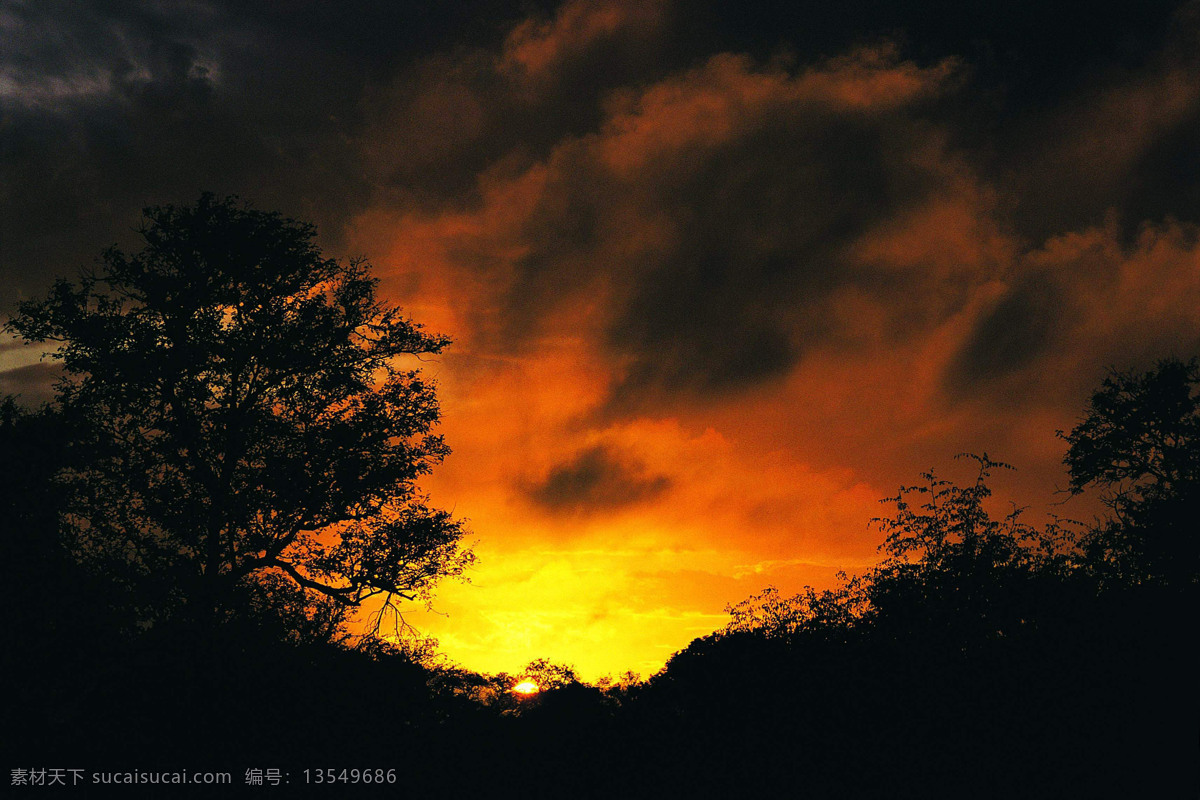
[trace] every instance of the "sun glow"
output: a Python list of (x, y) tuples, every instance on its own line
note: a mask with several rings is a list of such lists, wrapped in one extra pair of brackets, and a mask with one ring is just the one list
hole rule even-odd
[(515, 693), (523, 695), (533, 695), (540, 691), (538, 685), (532, 681), (526, 680), (515, 685), (511, 690)]

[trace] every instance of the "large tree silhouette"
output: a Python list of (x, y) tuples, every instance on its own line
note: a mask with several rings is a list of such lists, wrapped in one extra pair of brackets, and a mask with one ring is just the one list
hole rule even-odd
[(1200, 579), (1200, 538), (1196, 534), (1196, 520), (1200, 513), (1200, 360), (1166, 358), (1144, 373), (1113, 371), (1092, 396), (1082, 419), (1069, 434), (1058, 433), (1070, 445), (1064, 460), (1070, 471), (1072, 492), (1078, 493), (1090, 486), (1098, 486), (1113, 517), (1096, 529), (1090, 542), (1093, 559), (1123, 582), (1162, 581), (1180, 586)]
[(421, 356), (442, 352), (449, 340), (428, 333), (376, 297), (377, 284), (364, 260), (345, 262), (322, 257), (313, 226), (206, 194), (193, 206), (148, 208), (141, 232), (145, 247), (132, 255), (111, 247), (93, 271), (75, 282), (59, 281), (44, 299), (22, 303), (8, 327), (29, 341), (57, 344), (50, 356), (63, 364), (54, 407), (70, 430), (70, 455), (58, 476), (63, 525), (76, 556), (136, 590), (146, 617), (184, 608), (192, 619), (220, 619), (250, 593), (271, 593), (282, 578), (328, 604), (351, 608), (378, 594), (389, 603), (427, 593), (436, 578), (461, 572), (473, 556), (459, 545), (464, 529), (445, 512), (431, 508), (414, 483), (449, 452), (441, 437), (431, 432), (440, 415), (433, 385), (417, 369)]

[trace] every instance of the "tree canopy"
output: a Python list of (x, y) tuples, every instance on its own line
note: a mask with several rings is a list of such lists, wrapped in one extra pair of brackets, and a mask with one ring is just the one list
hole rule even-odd
[(30, 342), (51, 342), (63, 369), (52, 410), (69, 429), (70, 452), (57, 478), (63, 526), (75, 555), (139, 591), (147, 616), (187, 606), (196, 618), (227, 614), (235, 595), (269, 593), (283, 581), (334, 607), (351, 608), (378, 594), (387, 602), (425, 595), (439, 577), (460, 574), (473, 557), (461, 544), (464, 528), (446, 512), (432, 508), (415, 483), (449, 453), (443, 439), (432, 431), (440, 416), (434, 385), (419, 369), (423, 357), (443, 352), (449, 339), (430, 334), (377, 297), (378, 284), (365, 260), (340, 261), (322, 256), (311, 225), (205, 193), (196, 205), (146, 208), (141, 251), (129, 254), (113, 246), (77, 281), (59, 280), (44, 299), (23, 302), (7, 327)]
[(1113, 371), (1093, 394), (1082, 419), (1069, 434), (1058, 433), (1070, 445), (1064, 460), (1070, 471), (1072, 492), (1079, 493), (1090, 487), (1099, 487), (1113, 517), (1098, 529), (1091, 543), (1095, 559), (1105, 562), (1110, 571), (1124, 581), (1162, 580), (1179, 585), (1200, 579), (1200, 538), (1196, 534), (1195, 521), (1200, 512), (1200, 359), (1165, 358), (1145, 373)]

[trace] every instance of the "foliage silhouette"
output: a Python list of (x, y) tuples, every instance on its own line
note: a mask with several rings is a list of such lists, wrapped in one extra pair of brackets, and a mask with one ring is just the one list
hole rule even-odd
[(545, 658), (539, 658), (530, 662), (521, 672), (521, 678), (535, 683), (541, 691), (550, 691), (581, 682), (574, 668), (568, 665), (554, 663)]
[[(0, 514), (9, 525), (3, 583), (17, 620), (8, 626), (4, 670), (23, 691), (7, 708), (6, 729), (23, 731), (13, 757), (42, 757), (45, 752), (84, 754), (96, 764), (136, 755), (146, 765), (178, 763), (180, 753), (202, 753), (217, 766), (252, 761), (301, 769), (320, 763), (396, 766), (409, 793), (535, 797), (964, 796), (1177, 796), (1195, 792), (1195, 725), (1200, 712), (1194, 639), (1198, 589), (1188, 549), (1195, 517), (1196, 362), (1164, 361), (1146, 374), (1115, 374), (1098, 390), (1079, 425), (1065, 437), (1074, 492), (1100, 486), (1113, 515), (1094, 527), (1030, 523), (1022, 509), (996, 510), (991, 485), (1010, 468), (986, 455), (964, 457), (975, 473), (959, 483), (929, 472), (885, 501), (890, 510), (873, 523), (883, 537), (879, 565), (834, 587), (786, 596), (772, 587), (730, 607), (727, 627), (690, 643), (649, 680), (585, 685), (571, 667), (538, 658), (521, 672), (544, 688), (528, 700), (513, 696), (514, 675), (479, 675), (439, 660), (430, 641), (349, 640), (339, 623), (345, 604), (273, 568), (249, 574), (221, 597), (225, 636), (198, 645), (187, 626), (131, 626), (116, 610), (143, 586), (123, 574), (114, 582), (82, 570), (57, 537), (56, 493), (65, 487), (71, 513), (79, 515), (89, 471), (132, 456), (79, 427), (100, 409), (82, 403), (88, 374), (69, 373), (58, 406), (36, 411), (0, 404)], [(75, 553), (87, 539), (74, 519), (66, 541)], [(112, 407), (118, 387), (88, 389)], [(191, 584), (172, 576), (173, 591), (182, 599)], [(130, 495), (116, 492), (95, 497), (108, 503)], [(165, 420), (164, 409), (151, 409), (147, 421)], [(121, 564), (111, 553), (89, 557)], [(47, 586), (59, 603), (43, 603)]]
[(1163, 580), (1179, 586), (1200, 580), (1200, 541), (1195, 524), (1200, 515), (1200, 361), (1167, 358), (1145, 373), (1113, 372), (1091, 398), (1084, 417), (1069, 434), (1058, 434), (1070, 444), (1065, 459), (1071, 474), (1071, 492), (1080, 493), (1090, 486), (1099, 486), (1112, 517), (1100, 525), (1090, 543), (1093, 562), (1118, 581)]
[(377, 284), (364, 261), (341, 262), (321, 256), (312, 226), (205, 194), (195, 206), (146, 208), (140, 253), (105, 250), (98, 269), (72, 283), (60, 279), (45, 299), (22, 303), (7, 327), (30, 342), (52, 342), (66, 374), (57, 385), (55, 410), (71, 433), (67, 462), (56, 478), (63, 521), (74, 555), (138, 594), (137, 612), (144, 623), (183, 610), (193, 619), (224, 620), (239, 607), (293, 597), (279, 577), (302, 589), (328, 619), (379, 594), (386, 603), (426, 595), (435, 579), (461, 573), (473, 556), (459, 545), (464, 528), (447, 513), (430, 508), (413, 483), (449, 452), (441, 438), (430, 432), (440, 416), (433, 386), (416, 367), (420, 357), (442, 352), (449, 340), (429, 334), (375, 297)]
[(688, 790), (704, 796), (747, 795), (798, 786), (815, 795), (919, 796), (1118, 796), (1141, 792), (1169, 794), (1191, 783), (1197, 703), (1193, 639), (1196, 591), (1171, 591), (1165, 575), (1130, 587), (1101, 582), (1080, 552), (1097, 533), (1054, 522), (1038, 528), (1025, 522), (1020, 508), (996, 518), (988, 511), (992, 477), (1005, 466), (985, 456), (971, 456), (979, 468), (974, 479), (961, 485), (927, 473), (923, 482), (887, 499), (894, 512), (875, 521), (885, 535), (881, 564), (833, 589), (785, 596), (773, 587), (730, 607), (726, 629), (692, 642), (651, 679), (628, 713), (638, 746), (652, 750), (654, 764), (676, 764), (667, 777), (652, 771), (647, 777), (662, 791)]

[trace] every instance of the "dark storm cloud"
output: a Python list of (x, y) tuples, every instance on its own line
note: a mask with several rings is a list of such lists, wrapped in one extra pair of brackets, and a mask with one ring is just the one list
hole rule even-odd
[(1015, 120), (1010, 135), (996, 137), (996, 147), (1006, 148), (997, 179), (1014, 200), (1013, 221), (1025, 235), (1037, 240), (1070, 229), (1099, 224), (1114, 211), (1128, 236), (1135, 237), (1142, 222), (1172, 216), (1190, 220), (1200, 219), (1200, 150), (1195, 143), (1200, 140), (1200, 2), (1183, 5), (1171, 18), (1172, 26), (1138, 70), (1118, 69), (1114, 63), (1097, 69), (1090, 82), (1051, 108), (1034, 108)]
[(18, 295), (41, 290), (53, 274), (69, 274), (112, 241), (128, 242), (142, 206), (157, 202), (189, 202), (203, 189), (247, 195), (259, 203), (315, 217), (335, 228), (340, 214), (326, 212), (340, 204), (352, 208), (360, 192), (353, 154), (337, 139), (347, 132), (340, 115), (354, 99), (338, 95), (344, 84), (336, 71), (314, 74), (322, 59), (311, 59), (307, 69), (285, 56), (289, 48), (268, 32), (249, 28), (211, 4), (49, 3), (10, 5), (5, 20), (3, 141), (0, 216), (4, 241), (0, 277)]
[(653, 499), (668, 489), (672, 483), (666, 476), (646, 474), (644, 466), (604, 446), (595, 446), (579, 452), (568, 461), (554, 468), (540, 481), (526, 487), (525, 493), (533, 502), (551, 511), (585, 513), (618, 509)]
[[(960, 264), (956, 275), (918, 265), (904, 272), (888, 261), (862, 262), (851, 253), (865, 236), (974, 181), (979, 195), (997, 198), (994, 224), (1020, 248), (1066, 230), (1096, 224), (1114, 207), (1138, 222), (1154, 211), (1194, 216), (1195, 182), (1186, 179), (1198, 156), (1189, 132), (1197, 115), (1194, 31), (1187, 14), (1160, 3), (1124, 23), (1042, 7), (989, 12), (986, 19), (949, 7), (940, 25), (923, 16), (893, 30), (921, 57), (916, 65), (893, 53), (867, 67), (889, 76), (924, 66), (931, 91), (910, 101), (853, 103), (839, 96), (786, 95), (761, 115), (730, 113), (731, 136), (703, 141), (704, 117), (681, 117), (673, 123), (681, 141), (642, 163), (636, 174), (617, 174), (607, 151), (619, 145), (622, 105), (643, 96), (640, 88), (609, 95), (596, 132), (563, 137), (540, 162), (528, 154), (504, 166), (517, 176), (532, 163), (546, 168), (545, 184), (511, 244), (525, 253), (502, 267), (508, 287), (493, 336), (517, 349), (556, 308), (592, 294), (609, 298), (603, 340), (617, 369), (609, 410), (628, 412), (676, 398), (711, 397), (787, 376), (809, 350), (856, 339), (855, 322), (838, 313), (837, 303), (852, 292), (886, 306), (885, 335), (918, 335), (960, 311), (973, 287), (1010, 270), (996, 257)], [(1058, 320), (1053, 284), (1017, 275), (1012, 292), (961, 348), (946, 380), (954, 390), (1026, 367), (1052, 342)], [(804, 60), (818, 45), (798, 33), (789, 82), (823, 71), (833, 76), (865, 69), (844, 59)], [(677, 93), (737, 94), (730, 86), (708, 83), (700, 69), (660, 80)], [(653, 220), (666, 246), (641, 252), (621, 252), (608, 243), (642, 236), (641, 220)], [(495, 271), (495, 240), (478, 252), (460, 251), (461, 260)], [(829, 19), (817, 22), (837, 49), (852, 40)], [(940, 67), (934, 56), (960, 56), (952, 82)], [(859, 41), (886, 31), (874, 20), (859, 28)], [(776, 69), (749, 58), (741, 77)], [(993, 51), (978, 50), (982, 34), (988, 32)], [(929, 239), (954, 233), (930, 229)]]
[(1054, 336), (1069, 324), (1068, 317), (1071, 313), (1065, 293), (1047, 275), (1035, 273), (1026, 277), (1001, 297), (989, 311), (976, 323), (967, 340), (952, 361), (946, 377), (948, 388), (959, 394), (986, 389), (991, 379), (1000, 378), (1026, 367), (1035, 359), (1054, 345)]
[[(1000, 138), (1031, 110), (1049, 106), (1107, 70), (1138, 70), (1159, 47), (1175, 4), (1160, 0), (1124, 14), (1095, 13), (1082, 4), (1026, 4), (985, 7), (945, 2), (916, 15), (882, 0), (859, 0), (828, 9), (782, 2), (688, 4), (617, 2), (520, 3), (491, 0), (439, 5), (381, 0), (239, 3), (223, 0), (176, 3), (128, 0), (9, 2), (0, 16), (4, 42), (0, 79), (3, 106), (0, 205), (0, 277), (15, 294), (41, 289), (49, 273), (69, 271), (116, 238), (124, 238), (147, 202), (189, 202), (202, 189), (241, 194), (259, 205), (314, 219), (332, 243), (347, 219), (383, 194), (398, 202), (465, 200), (480, 173), (508, 169), (545, 155), (567, 135), (586, 135), (603, 122), (605, 98), (617, 87), (642, 87), (719, 52), (751, 52), (764, 59), (782, 48), (806, 64), (882, 36), (898, 37), (922, 65), (953, 55), (967, 60), (981, 97), (999, 98), (1004, 126), (983, 125)], [(1165, 196), (1194, 202), (1197, 182), (1175, 177), (1196, 167), (1189, 137), (1181, 133), (1146, 154), (1143, 169), (1123, 183), (1148, 208)], [(1028, 155), (1025, 148), (989, 141), (987, 149), (1009, 154), (994, 165), (1000, 174)]]
[[(565, 140), (543, 164), (513, 179), (533, 184), (535, 197), (504, 243), (485, 237), (474, 252), (462, 247), (456, 256), (482, 271), (505, 271), (510, 289), (502, 296), (501, 327), (486, 333), (497, 347), (519, 348), (559, 306), (593, 294), (608, 297), (602, 341), (622, 370), (613, 389), (612, 409), (627, 410), (671, 396), (709, 395), (751, 386), (787, 374), (807, 349), (843, 335), (831, 318), (830, 302), (840, 293), (851, 289), (875, 295), (925, 280), (919, 272), (906, 277), (851, 259), (846, 250), (877, 224), (923, 204), (958, 174), (940, 151), (938, 130), (922, 118), (952, 75), (952, 63), (922, 71), (886, 49), (859, 51), (851, 58), (793, 70), (756, 66), (748, 59), (724, 56), (645, 90), (613, 99), (599, 133)], [(497, 265), (498, 252), (521, 250), (517, 258)]]
[(1126, 221), (1131, 231), (1145, 219), (1160, 219), (1175, 216), (1190, 220), (1200, 220), (1200, 146), (1200, 107), (1192, 108), (1189, 115), (1170, 131), (1151, 144), (1141, 156), (1137, 170), (1129, 176), (1123, 205)]
[(984, 400), (992, 410), (1054, 406), (1078, 408), (1107, 369), (1146, 370), (1166, 353), (1189, 358), (1200, 345), (1200, 326), (1194, 309), (1200, 306), (1200, 226), (1169, 219), (1159, 223), (1145, 221), (1131, 242), (1114, 219), (1107, 225), (1067, 233), (1049, 240), (1041, 248), (1023, 253), (1011, 268), (1013, 276), (998, 296), (987, 286), (988, 300), (963, 312), (969, 323), (945, 365), (941, 384), (951, 402)]
[(48, 401), (52, 398), (51, 384), (61, 373), (60, 366), (56, 363), (43, 362), (0, 371), (0, 397), (11, 394), (19, 397), (24, 404), (33, 405)]
[(953, 54), (971, 63), (981, 83), (999, 94), (989, 99), (1016, 108), (1053, 105), (1107, 68), (1137, 69), (1158, 50), (1180, 0), (1152, 0), (1134, 5), (1101, 7), (1085, 0), (1001, 3), (955, 0), (924, 0), (919, 6), (887, 0), (845, 0), (836, 4), (798, 3), (791, 0), (758, 0), (753, 3), (723, 0), (695, 5), (683, 33), (703, 47), (750, 53), (764, 59), (781, 47), (807, 57), (834, 56), (876, 37), (902, 40), (907, 51), (923, 63), (931, 63)]
[[(860, 0), (827, 7), (783, 2), (686, 4), (619, 2), (523, 2), (491, 0), (444, 4), (384, 0), (239, 2), (214, 0), (172, 3), (149, 0), (42, 0), (8, 3), (0, 15), (4, 44), (0, 76), (3, 116), (0, 276), (17, 291), (43, 286), (46, 272), (72, 268), (128, 229), (144, 203), (191, 200), (202, 188), (242, 194), (260, 204), (316, 219), (329, 237), (383, 185), (405, 202), (423, 198), (449, 202), (471, 192), (478, 173), (542, 156), (566, 135), (586, 135), (602, 121), (604, 99), (613, 88), (643, 86), (719, 52), (749, 52), (764, 60), (782, 49), (806, 64), (882, 37), (896, 37), (922, 65), (955, 55), (969, 64), (978, 92), (1001, 116), (983, 121), (999, 175), (1028, 155), (1027, 148), (1003, 141), (1031, 109), (1044, 109), (1113, 70), (1137, 71), (1158, 51), (1169, 26), (1182, 27), (1169, 0), (1138, 4), (1121, 13), (1099, 13), (1087, 4), (926, 4), (918, 15), (900, 3)], [(1173, 192), (1192, 202), (1197, 182), (1170, 178), (1196, 162), (1183, 134), (1147, 155), (1144, 170), (1125, 183), (1146, 205)]]
[(478, 47), (457, 47), (401, 69), (389, 80), (374, 86), (368, 96), (370, 128), (367, 145), (371, 166), (385, 189), (380, 198), (395, 203), (430, 205), (468, 205), (478, 200), (476, 183), (482, 173), (514, 171), (548, 155), (564, 138), (586, 134), (602, 124), (605, 96), (616, 88), (655, 80), (678, 66), (679, 52), (664, 44), (663, 29), (671, 15), (668, 0), (570, 0), (554, 10), (536, 11), (510, 28), (501, 41)]
[(43, 1), (6, 4), (0, 15), (4, 45), (0, 59), (0, 172), (0, 278), (6, 287), (1, 314), (17, 298), (41, 291), (52, 275), (72, 272), (113, 241), (128, 242), (143, 205), (194, 201), (201, 190), (241, 195), (257, 205), (317, 221), (328, 244), (337, 245), (342, 226), (368, 203), (375, 182), (360, 148), (367, 88), (451, 41), (497, 39), (500, 19), (519, 19), (515, 5), (487, 0), (433, 12), (428, 4), (366, 0), (350, 3), (301, 2), (237, 3), (214, 0), (177, 3), (127, 0)]
[(761, 128), (709, 153), (698, 153), (684, 175), (663, 175), (648, 201), (673, 217), (678, 247), (637, 277), (629, 299), (609, 329), (609, 341), (620, 355), (631, 359), (629, 372), (617, 391), (617, 401), (655, 389), (708, 393), (741, 387), (786, 374), (806, 349), (833, 336), (826, 303), (831, 293), (850, 284), (873, 288), (879, 279), (846, 260), (844, 249), (882, 219), (922, 201), (936, 187), (937, 176), (911, 162), (913, 129), (885, 115), (840, 113), (820, 103), (802, 103), (765, 118)]
[[(1025, 122), (1095, 83), (1097, 75), (1140, 68), (1155, 55), (1172, 23), (1173, 0), (1156, 0), (1119, 14), (1098, 14), (1084, 4), (970, 4), (940, 0), (917, 15), (904, 5), (880, 0), (856, 0), (827, 7), (789, 2), (739, 3), (720, 1), (681, 4), (667, 0), (570, 0), (559, 5), (543, 4), (523, 20), (492, 7), (493, 18), (511, 23), (502, 41), (471, 37), (373, 83), (364, 103), (374, 131), (369, 135), (372, 165), (394, 202), (446, 203), (472, 200), (479, 174), (516, 169), (547, 156), (564, 138), (590, 134), (603, 122), (606, 103), (614, 89), (643, 87), (702, 62), (716, 53), (748, 53), (764, 64), (782, 54), (800, 64), (810, 64), (883, 41), (900, 41), (906, 55), (925, 67), (953, 56), (968, 64), (973, 90), (939, 112), (959, 124), (955, 134), (979, 153), (996, 175), (1006, 175), (1030, 158), (1031, 143), (1022, 135), (1039, 127)], [(383, 17), (378, 27), (385, 30), (391, 21)]]
[[(367, 208), (472, 214), (486, 203), (485, 190), (543, 169), (546, 183), (513, 232), (458, 246), (453, 256), (483, 275), (506, 273), (490, 334), (518, 349), (553, 311), (595, 296), (603, 317), (599, 338), (616, 369), (611, 407), (626, 410), (667, 398), (717, 395), (785, 377), (812, 348), (856, 337), (835, 305), (849, 292), (887, 304), (889, 329), (911, 331), (956, 309), (930, 285), (966, 284), (981, 265), (964, 264), (958, 276), (856, 259), (850, 252), (863, 237), (965, 180), (989, 184), (1008, 216), (1002, 223), (1029, 242), (1097, 221), (1113, 208), (1135, 227), (1146, 217), (1200, 218), (1196, 8), (1163, 0), (1111, 15), (1082, 4), (965, 4), (939, 1), (916, 14), (902, 4), (865, 0), (818, 8), (810, 4), (593, 0), (532, 4), (486, 0), (450, 6), (380, 0), (291, 2), (46, 0), (8, 4), (1, 13), (0, 148), (0, 313), (117, 240), (127, 244), (144, 204), (192, 201), (202, 189), (240, 194), (262, 207), (313, 220), (336, 252), (346, 226)], [(951, 386), (1020, 368), (1050, 337), (1047, 325), (1028, 317), (1018, 338), (1003, 321), (1044, 309), (1000, 304), (960, 352)], [(628, 171), (619, 167), (626, 129), (656, 117), (669, 141)], [(867, 86), (875, 78), (899, 81), (895, 90)], [(689, 116), (679, 105), (719, 103)], [(521, 254), (499, 265), (501, 244)], [(905, 99), (910, 82), (925, 87)]]
[(1155, 134), (1139, 153), (1121, 204), (1130, 219), (1160, 219), (1170, 216), (1195, 221), (1200, 220), (1200, 119), (1200, 2), (1194, 0), (1180, 7), (1172, 17), (1170, 35), (1154, 66), (1157, 82), (1169, 87), (1169, 98), (1162, 104), (1164, 112)]

